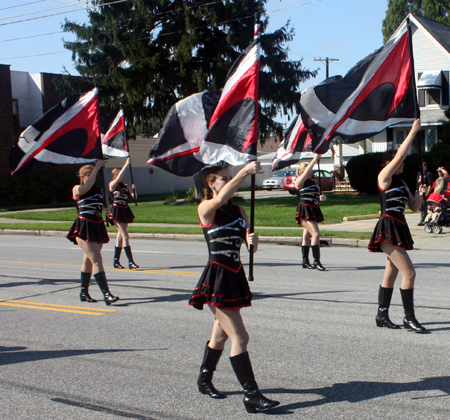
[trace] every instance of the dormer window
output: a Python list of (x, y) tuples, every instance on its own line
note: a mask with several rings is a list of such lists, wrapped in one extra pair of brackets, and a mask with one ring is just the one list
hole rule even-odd
[(449, 102), (448, 93), (448, 82), (449, 72), (440, 70), (432, 70), (417, 74), (419, 79), (417, 83), (419, 107), (438, 106), (448, 106)]

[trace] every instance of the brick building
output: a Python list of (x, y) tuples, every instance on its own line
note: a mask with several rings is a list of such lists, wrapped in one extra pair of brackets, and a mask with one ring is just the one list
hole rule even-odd
[(57, 92), (53, 82), (54, 78), (62, 78), (62, 74), (40, 73), (31, 75), (27, 72), (15, 71), (10, 71), (10, 65), (0, 64), (0, 124), (1, 128), (0, 135), (0, 176), (10, 175), (8, 160), (9, 154), (12, 147), (17, 143), (20, 133), (45, 113), (64, 99), (64, 97), (61, 93)]

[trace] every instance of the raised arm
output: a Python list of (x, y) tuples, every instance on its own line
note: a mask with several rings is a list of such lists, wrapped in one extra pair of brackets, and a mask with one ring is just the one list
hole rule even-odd
[(77, 185), (73, 187), (72, 193), (74, 198), (77, 199), (90, 190), (93, 186), (95, 182), (97, 174), (100, 169), (101, 168), (105, 166), (106, 162), (105, 160), (97, 160), (95, 165), (92, 171), (89, 176), (85, 181), (83, 185)]
[(127, 168), (131, 163), (131, 159), (129, 158), (127, 158), (126, 162), (119, 173), (118, 176), (109, 183), (109, 189), (112, 193), (113, 192), (117, 189), (118, 183), (122, 181), (124, 177), (125, 171)]
[(320, 156), (319, 154), (314, 154), (313, 158), (305, 169), (302, 174), (295, 179), (294, 185), (296, 189), (300, 189), (302, 188), (304, 183), (310, 176), (312, 172), (314, 166), (317, 161), (319, 160)]
[(391, 182), (393, 176), (397, 171), (403, 163), (406, 157), (414, 139), (417, 133), (419, 132), (421, 125), (420, 119), (416, 119), (414, 122), (408, 135), (399, 148), (396, 153), (392, 160), (381, 170), (378, 176), (378, 182), (380, 187), (384, 189), (388, 188)]
[(238, 189), (246, 179), (249, 176), (263, 173), (260, 162), (256, 160), (249, 163), (245, 166), (230, 180), (223, 180), (228, 181), (213, 198), (201, 202), (198, 207), (198, 213), (200, 220), (203, 225), (208, 225), (212, 222), (216, 210), (228, 202), (228, 201)]

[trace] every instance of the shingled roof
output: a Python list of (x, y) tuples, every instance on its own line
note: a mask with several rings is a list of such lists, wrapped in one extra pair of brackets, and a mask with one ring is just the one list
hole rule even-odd
[(445, 24), (439, 23), (430, 19), (420, 16), (413, 14), (411, 14), (446, 50), (450, 54), (450, 26)]

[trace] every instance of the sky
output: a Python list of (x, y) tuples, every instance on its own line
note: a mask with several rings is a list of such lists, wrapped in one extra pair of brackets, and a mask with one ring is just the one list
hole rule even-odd
[[(360, 60), (382, 46), (382, 24), (387, 8), (387, 0), (268, 0), (266, 7), (269, 18), (269, 32), (279, 28), (289, 20), (295, 29), (296, 34), (294, 40), (288, 44), (290, 60), (302, 60), (303, 68), (311, 70), (319, 69), (318, 77), (300, 85), (301, 90), (313, 84), (318, 84), (326, 78), (326, 66), (325, 62), (315, 60), (328, 58), (338, 60), (329, 63), (329, 76), (343, 75)], [(27, 72), (31, 74), (43, 72), (52, 73), (61, 73), (65, 68), (72, 75), (78, 75), (72, 64), (71, 53), (63, 48), (63, 39), (70, 41), (76, 40), (73, 35), (62, 33), (61, 26), (65, 19), (82, 23), (87, 21), (86, 0), (0, 0), (0, 64), (11, 64), (11, 70)]]

